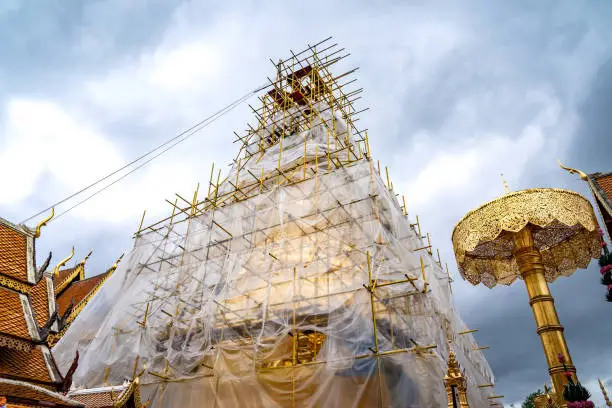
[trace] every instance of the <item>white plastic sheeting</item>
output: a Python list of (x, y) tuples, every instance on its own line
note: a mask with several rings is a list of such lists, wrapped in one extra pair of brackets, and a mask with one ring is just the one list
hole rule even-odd
[[(298, 166), (291, 183), (277, 175), (262, 183), (257, 194), (178, 223), (169, 222), (156, 230), (146, 230), (137, 237), (134, 248), (52, 351), (65, 371), (78, 348), (81, 356), (73, 384), (87, 388), (120, 383), (140, 373), (143, 399), (151, 399), (151, 407), (442, 407), (448, 403), (443, 379), (449, 351), (447, 340), (449, 331), (454, 341), (453, 348), (468, 380), (468, 397), (473, 408), (488, 406), (494, 390), (477, 386), (494, 382), (492, 374), (482, 352), (473, 350), (475, 341), (471, 334), (455, 335), (466, 328), (452, 305), (447, 275), (423, 247), (427, 245), (416, 233), (392, 193), (372, 167), (372, 162), (362, 159), (340, 166), (328, 164), (326, 151), (333, 151), (321, 124), (313, 130), (285, 137), (283, 152), (269, 150), (238, 173), (235, 165), (226, 179), (237, 185), (248, 178), (247, 169), (257, 175), (279, 166), (289, 168)], [(377, 286), (372, 299), (368, 290), (370, 269)], [(427, 286), (422, 277), (421, 257), (424, 263)], [(438, 347), (421, 351), (414, 345)], [(417, 278), (412, 286), (405, 277)], [(226, 182), (219, 191), (230, 188)]]

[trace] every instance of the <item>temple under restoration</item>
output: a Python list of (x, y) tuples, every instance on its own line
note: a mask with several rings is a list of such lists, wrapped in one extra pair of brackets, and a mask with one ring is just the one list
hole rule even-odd
[(332, 70), (343, 64), (344, 51), (326, 40), (275, 64), (275, 76), (261, 93), (259, 108), (253, 109), (256, 121), (236, 141), (240, 149), (228, 172), (222, 179), (220, 169), (211, 173), (208, 186), (173, 204), (167, 217), (137, 230), (134, 247), (52, 349), (60, 371), (69, 370), (78, 349), (79, 359), (69, 397), (86, 404), (85, 396), (108, 392), (118, 394), (139, 384), (138, 399), (146, 400), (149, 407), (436, 407), (487, 407), (496, 402), (493, 376), (481, 349), (453, 306), (450, 277), (418, 223), (412, 223), (390, 180), (371, 156), (367, 132), (357, 127), (359, 110), (353, 105), (361, 96), (350, 71), (338, 74)]

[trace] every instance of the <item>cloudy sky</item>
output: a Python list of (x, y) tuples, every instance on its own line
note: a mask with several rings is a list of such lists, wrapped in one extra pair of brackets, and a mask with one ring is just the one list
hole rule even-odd
[[(352, 53), (346, 66), (359, 66), (358, 78), (365, 91), (363, 103), (371, 108), (361, 116), (362, 127), (368, 127), (373, 154), (389, 167), (395, 188), (405, 194), (411, 218), (418, 213), (424, 230), (430, 231), (435, 245), (456, 275), (450, 239), (453, 226), (465, 212), (504, 192), (499, 173), (504, 173), (511, 189), (554, 186), (589, 194), (585, 184), (557, 167), (556, 158), (587, 172), (612, 171), (612, 4), (608, 1), (490, 1), (318, 2), (288, 4), (271, 2), (126, 0), (49, 2), (4, 0), (0, 6), (0, 216), (17, 223), (141, 154), (265, 82), (274, 72), (268, 58), (277, 59), (329, 36)], [(59, 260), (75, 245), (78, 259), (94, 248), (88, 273), (100, 273), (131, 245), (131, 237), (145, 208), (150, 221), (168, 210), (163, 198), (191, 194), (198, 181), (206, 182), (212, 161), (225, 167), (235, 155), (232, 130), (242, 131), (251, 117), (244, 104), (198, 134), (118, 184), (49, 225), (38, 242), (39, 259), (50, 249)], [(492, 346), (486, 353), (497, 377), (497, 388), (508, 404), (519, 401), (547, 380), (546, 364), (522, 282), (492, 290), (468, 285), (455, 276), (456, 302), (469, 326), (479, 329), (479, 344)], [(598, 375), (612, 387), (610, 304), (605, 304), (595, 261), (589, 269), (553, 283), (552, 288), (580, 376), (599, 402)]]

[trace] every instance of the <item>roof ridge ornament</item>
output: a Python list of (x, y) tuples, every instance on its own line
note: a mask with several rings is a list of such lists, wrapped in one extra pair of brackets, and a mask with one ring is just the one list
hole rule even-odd
[(112, 266), (111, 269), (115, 270), (118, 266), (118, 265), (121, 261), (125, 254), (126, 253), (122, 253), (121, 255), (115, 262)]
[(67, 257), (62, 260), (55, 268), (54, 272), (54, 276), (56, 276), (59, 274), (59, 270), (74, 256), (74, 245), (72, 248), (71, 254)]
[(79, 264), (80, 265), (85, 265), (85, 264), (88, 259), (92, 254), (94, 250), (92, 248), (89, 253), (83, 258)]
[(35, 234), (35, 238), (39, 238), (41, 234), (41, 228), (47, 225), (48, 222), (55, 216), (54, 207), (52, 207), (51, 210), (51, 214), (46, 218), (41, 221), (36, 227)]
[(578, 174), (582, 180), (587, 181), (588, 181), (588, 175), (585, 173), (577, 169), (572, 168), (565, 166), (561, 163), (560, 159), (558, 159), (558, 163), (561, 168), (567, 171), (571, 174)]

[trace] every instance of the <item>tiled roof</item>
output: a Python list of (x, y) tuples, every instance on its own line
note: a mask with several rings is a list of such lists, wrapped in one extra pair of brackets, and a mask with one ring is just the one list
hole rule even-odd
[(78, 304), (88, 296), (104, 278), (106, 278), (109, 272), (107, 272), (84, 280), (71, 283), (57, 298), (57, 309), (60, 316), (64, 314), (73, 299), (75, 307)]
[(19, 293), (13, 291), (2, 287), (0, 287), (0, 333), (2, 333), (29, 340), (32, 340), (27, 326)]
[(72, 392), (68, 394), (71, 399), (84, 403), (87, 408), (101, 408), (130, 407), (141, 408), (140, 391), (138, 377), (136, 380), (122, 386), (100, 388), (100, 389), (81, 390)]
[(71, 395), (71, 399), (82, 403), (88, 408), (113, 408), (115, 401), (122, 391), (117, 392), (109, 391), (102, 391), (102, 392), (82, 394), (77, 394)]
[(67, 331), (72, 323), (77, 317), (82, 310), (99, 289), (105, 280), (115, 271), (116, 263), (104, 273), (84, 280), (72, 280), (56, 297), (56, 309), (60, 318), (63, 318), (72, 300), (74, 307), (65, 321), (64, 325), (58, 333), (52, 333), (47, 339), (48, 344), (51, 346), (55, 345)]
[(27, 282), (27, 244), (25, 235), (1, 223), (0, 224), (0, 273), (22, 281)]
[(29, 351), (33, 348), (34, 344), (29, 340), (19, 338), (10, 336), (0, 333), (0, 347), (5, 347), (9, 349), (20, 350), (25, 351)]
[(0, 348), (0, 377), (8, 377), (13, 379), (49, 384), (53, 384), (43, 353), (40, 346), (34, 348), (29, 352)]
[[(41, 387), (25, 382), (0, 378), (0, 395), (7, 397), (9, 402), (8, 407), (29, 407), (33, 406), (23, 400), (38, 401), (42, 401), (50, 403), (54, 403), (56, 407), (84, 407), (84, 405), (76, 401), (74, 401), (58, 393), (53, 392)], [(20, 403), (11, 403), (13, 399), (17, 399)]]
[(603, 197), (608, 203), (608, 205), (612, 204), (612, 173), (603, 174), (597, 173), (592, 175), (594, 180), (598, 185), (601, 190)]
[(40, 327), (44, 326), (49, 319), (49, 303), (47, 283), (47, 277), (42, 277), (36, 285), (31, 288), (30, 295), (30, 300), (36, 321)]
[(612, 173), (608, 173), (604, 174), (600, 173), (594, 173), (587, 176), (591, 189), (595, 196), (597, 206), (604, 223), (603, 227), (607, 230), (609, 239), (612, 235)]
[(55, 289), (55, 293), (57, 294), (64, 290), (69, 283), (78, 278), (82, 278), (80, 275), (84, 268), (82, 264), (79, 264), (74, 267), (60, 270), (58, 275), (54, 276)]

